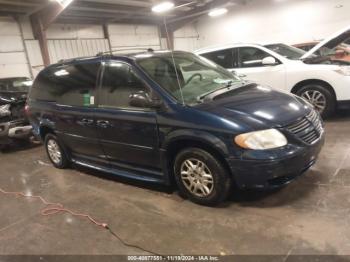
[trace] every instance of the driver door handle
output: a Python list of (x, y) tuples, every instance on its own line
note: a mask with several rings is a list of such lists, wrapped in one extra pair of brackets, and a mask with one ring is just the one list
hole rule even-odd
[(94, 120), (90, 119), (80, 119), (82, 120), (78, 120), (77, 122), (79, 125), (88, 126), (93, 124), (94, 122)]

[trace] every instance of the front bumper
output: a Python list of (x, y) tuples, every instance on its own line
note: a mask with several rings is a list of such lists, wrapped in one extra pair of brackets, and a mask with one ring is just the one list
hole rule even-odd
[(30, 137), (32, 133), (32, 126), (28, 125), (28, 123), (24, 121), (14, 121), (12, 122), (0, 123), (0, 144), (8, 144), (17, 139), (26, 139)]
[(341, 101), (338, 101), (337, 104), (337, 108), (341, 110), (349, 110), (350, 108), (350, 100), (345, 100)]
[(292, 155), (290, 156), (272, 160), (253, 160), (235, 159), (229, 158), (227, 161), (234, 176), (236, 184), (240, 188), (277, 188), (288, 184), (302, 174), (307, 171), (310, 167), (314, 165), (325, 141), (324, 135), (323, 137), (314, 145), (301, 148)]

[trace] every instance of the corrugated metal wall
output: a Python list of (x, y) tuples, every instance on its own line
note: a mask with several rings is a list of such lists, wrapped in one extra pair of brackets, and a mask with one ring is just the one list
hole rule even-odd
[(40, 47), (39, 42), (38, 40), (25, 40), (25, 45), (27, 52), (29, 63), (30, 63), (33, 76), (34, 77), (44, 68), (42, 56)]
[[(102, 26), (98, 25), (82, 25), (60, 24), (53, 24), (47, 31), (49, 53), (51, 64), (63, 59), (86, 56), (93, 56), (100, 52), (109, 51), (111, 44), (112, 49), (127, 49), (127, 52), (140, 51), (139, 48), (152, 48), (156, 50), (161, 49), (159, 33), (157, 26), (132, 25), (112, 24), (108, 26), (110, 38), (109, 40), (105, 38)], [(20, 26), (13, 18), (7, 17), (0, 17), (0, 78), (19, 76), (35, 76), (44, 68), (43, 61), (39, 44), (34, 38), (30, 23), (28, 18), (24, 18), (20, 20)]]
[(100, 52), (104, 52), (109, 51), (109, 44), (107, 39), (81, 39), (77, 40), (65, 39), (60, 40), (48, 40), (48, 44), (50, 59), (51, 63), (55, 63), (62, 59), (67, 59), (77, 57), (89, 56), (93, 56)]
[(29, 66), (27, 60), (22, 37), (20, 29), (18, 23), (14, 19), (6, 17), (0, 17), (0, 78), (12, 77), (21, 76), (30, 76)]
[(135, 51), (136, 51), (142, 48), (146, 49), (148, 48), (152, 48), (155, 50), (161, 49), (161, 45), (158, 27), (154, 26), (136, 25), (130, 25), (112, 24), (108, 26), (108, 28), (111, 45), (112, 50), (117, 50), (128, 49), (128, 51), (133, 51), (133, 47)]
[(196, 50), (199, 49), (199, 35), (194, 25), (188, 25), (174, 32), (174, 47), (176, 50), (180, 50), (189, 51), (191, 52)]

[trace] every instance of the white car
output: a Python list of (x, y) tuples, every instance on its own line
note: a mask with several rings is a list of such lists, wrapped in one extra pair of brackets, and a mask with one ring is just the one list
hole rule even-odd
[(239, 76), (264, 85), (294, 93), (306, 99), (325, 117), (329, 116), (334, 112), (336, 108), (350, 108), (350, 63), (343, 60), (334, 60), (336, 47), (342, 44), (349, 42), (350, 36), (350, 26), (320, 43), (308, 52), (302, 50), (294, 47), (283, 44), (260, 45), (256, 44), (235, 44), (198, 50), (195, 53), (208, 59), (235, 73)]

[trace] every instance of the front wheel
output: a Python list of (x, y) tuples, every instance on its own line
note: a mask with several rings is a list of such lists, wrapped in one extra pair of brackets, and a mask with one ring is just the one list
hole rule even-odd
[(180, 152), (175, 159), (174, 168), (176, 182), (182, 195), (189, 198), (193, 202), (203, 205), (212, 206), (216, 205), (224, 201), (230, 192), (232, 181), (231, 176), (221, 162), (215, 157), (209, 153), (199, 148), (189, 148)]
[(326, 118), (330, 116), (334, 113), (336, 105), (336, 103), (334, 95), (325, 87), (321, 85), (317, 84), (311, 84), (303, 87), (299, 90), (298, 89), (297, 95), (298, 95), (305, 99), (314, 106), (315, 109), (320, 113), (323, 118)]

